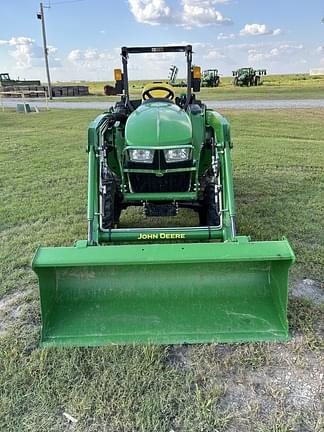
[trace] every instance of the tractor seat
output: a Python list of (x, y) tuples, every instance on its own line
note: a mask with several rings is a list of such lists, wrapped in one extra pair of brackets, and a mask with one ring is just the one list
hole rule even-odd
[(170, 84), (163, 82), (152, 82), (154, 83), (149, 83), (144, 86), (142, 93), (142, 103), (143, 103), (150, 100), (151, 99), (156, 100), (154, 99), (160, 100), (158, 101), (165, 100), (174, 103), (175, 97), (175, 93), (174, 89)]

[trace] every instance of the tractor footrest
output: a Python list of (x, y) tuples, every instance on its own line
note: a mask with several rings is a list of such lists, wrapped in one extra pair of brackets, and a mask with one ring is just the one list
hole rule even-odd
[(145, 203), (144, 206), (144, 215), (148, 217), (159, 217), (176, 216), (178, 212), (178, 207), (177, 205), (172, 203), (166, 204)]

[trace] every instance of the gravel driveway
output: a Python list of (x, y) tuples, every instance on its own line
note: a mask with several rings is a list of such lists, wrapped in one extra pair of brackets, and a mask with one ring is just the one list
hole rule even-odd
[[(299, 100), (239, 100), (217, 101), (206, 101), (209, 107), (217, 109), (286, 109), (303, 108), (324, 108), (324, 99), (313, 99)], [(114, 105), (116, 102), (102, 102), (98, 101), (86, 102), (69, 102), (56, 100), (48, 103), (51, 108), (78, 109), (106, 109)], [(16, 107), (17, 102), (18, 103), (22, 101), (18, 99), (11, 99), (7, 98), (2, 100), (5, 107)], [(44, 101), (33, 101), (29, 104), (42, 108), (46, 106)]]

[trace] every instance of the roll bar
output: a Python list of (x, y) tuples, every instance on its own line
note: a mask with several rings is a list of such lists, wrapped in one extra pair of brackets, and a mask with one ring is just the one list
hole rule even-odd
[(192, 45), (185, 45), (181, 46), (169, 46), (147, 47), (122, 47), (121, 51), (123, 70), (123, 84), (125, 95), (125, 105), (130, 107), (129, 94), (128, 71), (127, 67), (129, 54), (148, 53), (161, 53), (180, 52), (184, 52), (186, 56), (187, 64), (187, 85), (186, 100), (185, 107), (187, 107), (190, 102), (191, 97), (192, 79)]

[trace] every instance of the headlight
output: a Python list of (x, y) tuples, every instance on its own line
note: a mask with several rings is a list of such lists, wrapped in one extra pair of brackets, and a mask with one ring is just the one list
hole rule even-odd
[(134, 162), (151, 163), (153, 162), (154, 154), (154, 150), (136, 149), (132, 149), (134, 150), (129, 150), (129, 156), (131, 161)]
[(166, 162), (178, 162), (185, 161), (189, 159), (190, 152), (190, 148), (176, 148), (178, 149), (174, 149), (164, 150), (164, 154)]

